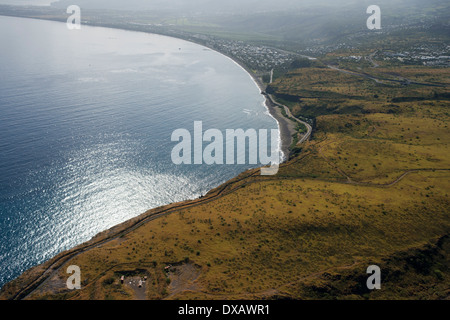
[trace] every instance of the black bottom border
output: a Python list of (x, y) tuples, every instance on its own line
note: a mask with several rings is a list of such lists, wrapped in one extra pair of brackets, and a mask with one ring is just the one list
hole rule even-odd
[(65, 310), (67, 315), (75, 315), (82, 318), (87, 316), (91, 317), (97, 314), (103, 318), (111, 314), (115, 319), (122, 317), (127, 320), (134, 314), (147, 314), (146, 319), (154, 318), (155, 315), (160, 315), (161, 319), (299, 319), (333, 317), (341, 315), (347, 318), (360, 319), (378, 317), (382, 319), (397, 314), (403, 316), (416, 316), (424, 312), (431, 316), (435, 314), (445, 314), (449, 309), (450, 305), (449, 301), (353, 301), (297, 301), (293, 300), (257, 301), (210, 301), (203, 301), (0, 301), (0, 307), (4, 313), (11, 310), (15, 316), (30, 314), (34, 316), (40, 313), (50, 315), (53, 311), (61, 316), (61, 310)]

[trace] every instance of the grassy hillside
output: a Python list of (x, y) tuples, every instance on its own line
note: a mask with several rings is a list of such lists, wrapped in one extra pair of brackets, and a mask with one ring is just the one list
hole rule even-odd
[[(47, 280), (26, 298), (33, 299), (249, 299), (259, 298), (330, 299), (441, 299), (450, 297), (449, 238), (450, 227), (449, 196), (450, 167), (449, 158), (448, 68), (383, 66), (376, 70), (356, 63), (338, 67), (387, 78), (394, 72), (422, 84), (406, 84), (399, 82), (379, 81), (329, 68), (325, 65), (336, 57), (327, 56), (322, 64), (294, 70), (276, 80), (271, 87), (275, 96), (289, 106), (294, 115), (315, 118), (314, 139), (303, 146), (300, 153), (281, 167), (278, 176), (262, 178), (257, 170), (249, 171), (197, 201), (172, 208), (171, 213), (142, 224), (128, 233), (119, 231), (114, 237), (58, 263)], [(0, 298), (11, 298), (45, 268), (44, 264), (3, 288)], [(68, 265), (79, 265), (82, 273), (82, 290), (68, 291), (65, 287)], [(367, 266), (378, 264), (382, 271), (382, 290), (370, 291), (366, 288)], [(137, 280), (148, 277), (142, 288), (137, 285)], [(108, 239), (111, 233), (106, 233), (98, 239)], [(125, 276), (125, 284), (120, 283), (120, 276)]]

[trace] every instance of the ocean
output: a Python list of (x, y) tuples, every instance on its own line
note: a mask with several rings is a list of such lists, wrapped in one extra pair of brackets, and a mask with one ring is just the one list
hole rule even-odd
[(264, 105), (264, 98), (249, 74), (234, 62), (221, 54), (190, 42), (158, 35), (104, 28), (83, 26), (81, 30), (68, 30), (64, 23), (0, 16), (0, 190), (0, 287), (29, 268), (90, 239), (98, 233), (155, 207), (173, 202), (196, 198), (254, 165), (174, 165), (171, 159), (171, 152), (176, 143), (170, 140), (173, 130), (183, 128), (192, 132), (194, 121), (202, 121), (204, 129), (277, 129), (277, 124)]

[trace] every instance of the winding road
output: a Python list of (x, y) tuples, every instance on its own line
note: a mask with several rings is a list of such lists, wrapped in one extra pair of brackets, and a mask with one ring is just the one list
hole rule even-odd
[[(154, 209), (113, 229), (110, 235), (94, 238), (90, 241), (55, 257), (42, 265), (42, 270), (36, 272), (37, 274), (20, 289), (13, 294), (10, 298), (15, 299), (24, 299), (48, 281), (59, 269), (76, 256), (91, 249), (105, 244), (111, 241), (127, 234), (147, 223), (163, 216), (183, 209), (195, 207), (222, 197), (239, 189), (243, 186), (253, 183), (260, 180), (246, 180), (251, 177), (259, 175), (259, 170), (253, 170), (249, 174), (231, 181), (213, 190), (204, 197), (196, 200), (183, 202)], [(303, 136), (298, 142), (299, 145), (310, 139), (312, 132), (312, 126), (308, 123), (294, 116), (288, 107), (275, 101), (274, 97), (266, 93), (266, 97), (275, 105), (284, 109), (287, 118), (292, 119), (302, 124), (307, 128), (307, 132)], [(419, 170), (409, 170), (405, 172), (391, 183), (383, 185), (373, 185), (388, 187), (397, 183), (409, 174), (420, 171)], [(329, 68), (357, 76), (361, 76), (372, 79), (378, 82), (381, 80), (365, 75), (340, 69), (332, 66), (328, 66)], [(347, 176), (350, 184), (362, 184), (364, 183), (354, 181)], [(436, 170), (434, 169), (421, 169), (424, 170)], [(272, 180), (267, 178), (265, 181)], [(429, 86), (432, 84), (423, 84)], [(444, 171), (449, 169), (440, 169)]]

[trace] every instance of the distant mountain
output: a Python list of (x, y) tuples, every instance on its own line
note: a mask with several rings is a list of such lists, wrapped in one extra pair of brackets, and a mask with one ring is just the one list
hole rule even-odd
[[(443, 4), (449, 2), (445, 0), (377, 0), (375, 4), (373, 0), (265, 0), (161, 0), (76, 0), (76, 4), (85, 9), (135, 10), (145, 10), (160, 11), (191, 14), (196, 13), (232, 13), (237, 14), (261, 12), (274, 11), (299, 11), (313, 7), (334, 7), (343, 9), (348, 8), (354, 8), (362, 6), (367, 8), (369, 5), (376, 4), (380, 6), (403, 8), (413, 6), (424, 7), (440, 3)], [(52, 5), (59, 7), (66, 7), (75, 3), (73, 0), (61, 0)]]
[[(123, 10), (146, 10), (185, 13), (193, 14), (194, 13), (214, 13), (225, 12), (229, 13), (236, 12), (241, 13), (244, 11), (249, 12), (263, 10), (275, 10), (282, 6), (298, 6), (301, 1), (295, 0), (284, 0), (268, 2), (262, 6), (260, 0), (229, 0), (225, 1), (209, 0), (125, 0), (80, 0), (76, 2), (80, 7), (88, 9), (100, 9)], [(63, 0), (53, 5), (58, 6), (66, 6), (73, 3), (73, 0)], [(313, 2), (309, 0), (305, 2)]]
[[(365, 1), (357, 0), (280, 0), (275, 1), (271, 0), (228, 0), (224, 1), (220, 0), (79, 0), (75, 3), (81, 7), (87, 9), (135, 10), (145, 10), (160, 11), (191, 14), (196, 13), (232, 13), (237, 14), (261, 12), (294, 10), (299, 11), (305, 8), (321, 6), (334, 7), (352, 5), (357, 5)], [(53, 4), (56, 6), (67, 6), (74, 3), (74, 0), (62, 0)], [(393, 0), (396, 1), (404, 1), (402, 0)]]
[[(85, 10), (95, 9), (106, 10), (148, 11), (150, 15), (168, 18), (186, 16), (193, 23), (176, 27), (193, 32), (201, 32), (204, 25), (219, 32), (262, 34), (293, 43), (315, 40), (335, 42), (340, 41), (354, 34), (367, 31), (366, 21), (369, 16), (366, 12), (368, 6), (374, 4), (374, 0), (229, 0), (225, 1), (219, 0), (76, 0), (62, 0), (52, 4), (58, 8), (64, 8), (75, 3)], [(376, 4), (380, 6), (382, 15), (382, 25), (385, 30), (395, 31), (408, 26), (428, 26), (430, 30), (437, 24), (436, 30), (449, 30), (442, 25), (447, 23), (450, 6), (449, 0), (376, 0)]]

